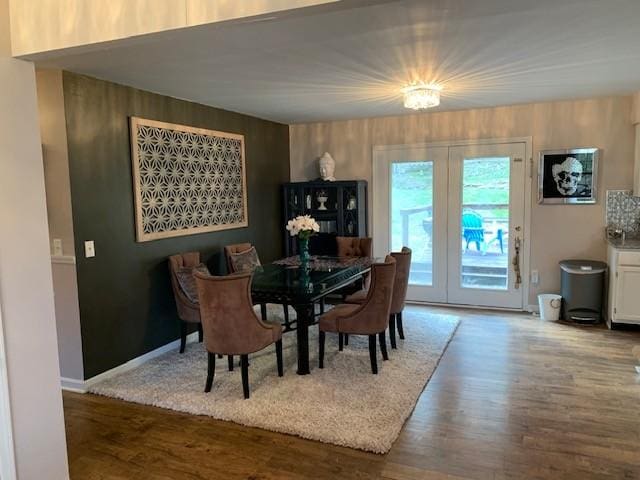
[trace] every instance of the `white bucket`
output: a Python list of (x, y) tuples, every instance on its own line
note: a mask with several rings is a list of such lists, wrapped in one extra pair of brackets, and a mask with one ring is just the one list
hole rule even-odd
[(542, 294), (538, 296), (538, 300), (541, 320), (557, 321), (560, 317), (560, 312), (562, 296), (555, 294)]

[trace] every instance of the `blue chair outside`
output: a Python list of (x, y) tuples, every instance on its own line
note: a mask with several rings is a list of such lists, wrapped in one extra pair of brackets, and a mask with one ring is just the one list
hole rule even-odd
[(462, 218), (463, 236), (466, 243), (466, 249), (468, 250), (471, 243), (475, 243), (477, 249), (480, 253), (481, 249), (481, 245), (484, 244), (484, 229), (482, 216), (475, 212), (471, 211), (463, 212)]
[(498, 230), (497, 228), (496, 236), (488, 243), (490, 244), (494, 241), (498, 242), (500, 249), (501, 253), (504, 254), (503, 237), (503, 229), (499, 228)]
[(466, 249), (468, 250), (471, 243), (475, 243), (477, 251), (482, 252), (483, 245), (485, 250), (492, 242), (498, 242), (501, 253), (504, 253), (503, 239), (504, 235), (502, 228), (497, 229), (496, 234), (487, 244), (484, 238), (485, 234), (485, 230), (483, 225), (484, 221), (482, 216), (476, 212), (472, 211), (463, 212), (462, 219), (463, 234), (466, 244)]

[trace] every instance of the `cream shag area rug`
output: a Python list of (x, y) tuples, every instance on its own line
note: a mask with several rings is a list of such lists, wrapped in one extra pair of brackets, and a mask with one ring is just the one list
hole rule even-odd
[[(90, 392), (133, 402), (205, 416), (328, 443), (379, 453), (388, 453), (437, 365), (458, 324), (456, 317), (429, 313), (426, 309), (408, 307), (403, 315), (406, 340), (398, 340), (398, 350), (389, 350), (390, 360), (383, 362), (378, 346), (378, 375), (371, 374), (367, 338), (352, 336), (343, 352), (338, 352), (336, 335), (328, 333), (325, 351), (325, 369), (318, 369), (317, 327), (312, 327), (310, 333), (311, 375), (301, 376), (296, 375), (295, 332), (289, 332), (283, 336), (285, 375), (281, 378), (277, 376), (275, 352), (273, 346), (250, 356), (249, 376), (251, 399), (243, 400), (238, 356), (234, 372), (227, 371), (227, 358), (217, 359), (213, 390), (208, 394), (203, 393), (207, 367), (207, 357), (203, 344), (191, 343), (183, 355), (175, 351), (154, 359), (135, 369), (95, 385)], [(277, 313), (277, 309), (270, 309), (270, 313)]]

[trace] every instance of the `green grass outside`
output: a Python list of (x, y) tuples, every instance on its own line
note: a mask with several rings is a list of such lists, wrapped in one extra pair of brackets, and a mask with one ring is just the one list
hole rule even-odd
[[(398, 163), (392, 165), (392, 203), (391, 207), (392, 219), (392, 247), (397, 248), (401, 246), (401, 226), (402, 218), (399, 210), (432, 205), (433, 185), (433, 172), (432, 163), (418, 162)], [(503, 158), (495, 159), (469, 160), (465, 161), (463, 175), (463, 204), (507, 204), (509, 200), (509, 158)], [(426, 211), (409, 216), (409, 246), (424, 244), (428, 238), (422, 226), (423, 220), (429, 216)], [(478, 212), (485, 217), (508, 218), (508, 210), (504, 208), (491, 209)]]

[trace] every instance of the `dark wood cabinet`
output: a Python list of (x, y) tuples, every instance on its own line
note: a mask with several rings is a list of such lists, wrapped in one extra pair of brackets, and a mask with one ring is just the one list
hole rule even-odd
[[(367, 219), (367, 182), (363, 180), (349, 181), (328, 181), (317, 180), (308, 182), (295, 182), (283, 184), (283, 194), (284, 216), (286, 221), (301, 215), (310, 215), (320, 224), (320, 233), (312, 237), (310, 241), (310, 254), (315, 255), (332, 255), (336, 253), (335, 236), (345, 236), (364, 237), (368, 236)], [(297, 254), (297, 237), (292, 237), (285, 229), (284, 238), (286, 256)]]

